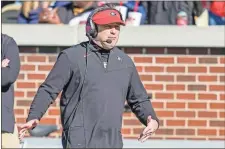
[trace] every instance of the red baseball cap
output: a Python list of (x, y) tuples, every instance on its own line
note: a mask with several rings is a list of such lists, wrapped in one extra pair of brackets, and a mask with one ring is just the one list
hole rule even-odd
[(123, 20), (122, 20), (118, 11), (117, 10), (109, 9), (110, 10), (105, 10), (98, 12), (94, 15), (92, 19), (94, 23), (101, 25), (113, 23), (119, 23), (124, 26), (125, 26), (125, 24)]

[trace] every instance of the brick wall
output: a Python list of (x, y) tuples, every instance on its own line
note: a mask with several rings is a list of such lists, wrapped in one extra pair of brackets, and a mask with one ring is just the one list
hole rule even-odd
[[(160, 128), (152, 139), (178, 139), (211, 140), (225, 140), (225, 91), (225, 64), (224, 49), (212, 48), (153, 48), (122, 48), (135, 62), (137, 69), (146, 89), (153, 97), (152, 102), (156, 112), (160, 120), (161, 124)], [(15, 84), (15, 94), (16, 98), (15, 107), (16, 120), (19, 124), (24, 123), (29, 111), (29, 107), (36, 92), (39, 86), (44, 80), (51, 69), (56, 59), (57, 53), (64, 48), (46, 47), (20, 47), (21, 69), (17, 82)], [(132, 113), (126, 111), (124, 114), (123, 127), (122, 131), (125, 138), (137, 138), (144, 128)], [(51, 106), (42, 119), (40, 123), (47, 124), (55, 124), (60, 125), (59, 108), (59, 98), (57, 98), (55, 103)], [(60, 131), (57, 133), (53, 133), (52, 136), (61, 136)]]

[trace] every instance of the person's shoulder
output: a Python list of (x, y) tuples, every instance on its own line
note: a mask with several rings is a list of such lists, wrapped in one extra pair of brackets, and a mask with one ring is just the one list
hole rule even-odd
[[(19, 48), (18, 47), (18, 46), (16, 42), (13, 37), (10, 36), (6, 34), (1, 34), (1, 39), (3, 51), (5, 48), (6, 50), (8, 46), (11, 46)], [(13, 49), (8, 49), (11, 50)]]
[(14, 41), (13, 37), (9, 36), (10, 35), (4, 34), (2, 32), (1, 36), (3, 45), (4, 44), (8, 44), (10, 41)]
[(63, 50), (62, 53), (65, 53), (67, 55), (69, 59), (73, 60), (78, 59), (84, 56), (84, 55), (86, 51), (86, 49), (85, 51), (88, 42), (83, 42), (72, 46), (68, 48)]

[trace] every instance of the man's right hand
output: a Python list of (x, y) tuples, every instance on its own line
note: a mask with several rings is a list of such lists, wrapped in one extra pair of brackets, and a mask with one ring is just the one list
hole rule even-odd
[(36, 127), (39, 122), (39, 120), (37, 119), (32, 119), (34, 120), (30, 120), (30, 121), (26, 123), (21, 126), (21, 129), (19, 133), (19, 139), (22, 140), (25, 135), (25, 134), (27, 131), (28, 130), (33, 128)]

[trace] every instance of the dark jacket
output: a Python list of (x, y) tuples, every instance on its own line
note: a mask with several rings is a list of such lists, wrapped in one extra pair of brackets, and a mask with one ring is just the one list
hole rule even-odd
[(192, 25), (193, 23), (193, 10), (194, 6), (193, 2), (189, 1), (150, 1), (149, 4), (149, 10), (150, 24), (167, 25), (176, 25), (177, 14), (181, 11), (183, 11), (187, 13), (188, 25)]
[(9, 65), (8, 67), (2, 67), (1, 70), (1, 77), (2, 75), (1, 81), (2, 107), (2, 132), (7, 132), (12, 133), (14, 130), (14, 125), (15, 121), (14, 114), (14, 86), (13, 84), (16, 80), (18, 76), (20, 70), (20, 66), (19, 51), (18, 47), (16, 43), (13, 38), (9, 37), (8, 35), (2, 34), (1, 37), (2, 35), (1, 61), (6, 58), (10, 60)]
[(123, 146), (121, 133), (122, 121), (122, 117), (125, 100), (126, 99), (132, 110), (143, 124), (147, 126), (147, 117), (150, 115), (158, 121), (148, 96), (141, 82), (135, 66), (131, 59), (124, 53), (116, 47), (110, 51), (108, 65), (105, 69), (99, 57), (98, 50), (91, 44), (85, 42), (67, 49), (61, 52), (53, 68), (44, 83), (40, 87), (32, 103), (27, 121), (34, 119), (39, 119), (44, 115), (50, 104), (54, 101), (61, 90), (63, 90), (60, 103), (62, 126), (63, 126), (62, 143), (64, 148), (68, 147), (75, 148), (102, 148), (100, 147), (120, 148)]

